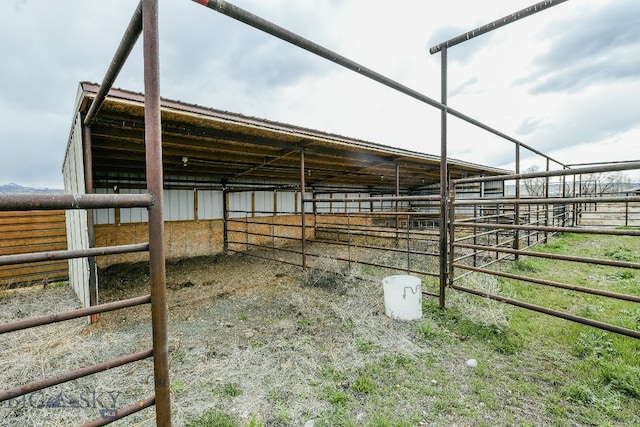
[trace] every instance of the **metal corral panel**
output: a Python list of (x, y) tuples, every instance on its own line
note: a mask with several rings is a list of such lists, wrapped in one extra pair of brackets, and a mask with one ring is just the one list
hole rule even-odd
[(198, 190), (198, 219), (223, 219), (223, 192), (218, 190)]
[[(85, 185), (82, 142), (81, 117), (79, 112), (76, 116), (63, 166), (63, 173), (66, 193), (75, 194), (85, 194)], [(69, 250), (89, 249), (89, 244), (87, 220), (87, 212), (83, 210), (66, 210), (66, 217), (67, 245)], [(89, 299), (89, 264), (87, 258), (69, 259), (69, 280), (71, 285), (83, 306), (87, 308), (90, 304)]]

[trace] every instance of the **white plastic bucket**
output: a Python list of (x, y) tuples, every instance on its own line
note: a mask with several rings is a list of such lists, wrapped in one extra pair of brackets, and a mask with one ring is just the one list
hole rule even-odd
[(385, 314), (393, 319), (404, 320), (414, 320), (422, 318), (422, 301), (421, 282), (420, 278), (409, 275), (393, 275), (383, 279), (383, 283), (385, 307)]

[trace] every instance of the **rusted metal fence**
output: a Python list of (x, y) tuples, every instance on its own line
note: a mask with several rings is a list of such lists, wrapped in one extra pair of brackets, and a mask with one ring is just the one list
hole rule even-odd
[[(469, 293), (635, 338), (640, 338), (640, 331), (619, 326), (594, 319), (512, 298), (502, 295), (493, 294), (463, 284), (463, 279), (473, 273), (477, 273), (534, 285), (542, 291), (546, 288), (596, 296), (604, 300), (609, 299), (640, 303), (640, 296), (630, 293), (613, 292), (607, 289), (609, 285), (598, 283), (579, 285), (540, 278), (533, 274), (527, 275), (512, 271), (504, 261), (518, 261), (535, 258), (567, 263), (578, 271), (580, 265), (593, 265), (613, 267), (619, 269), (640, 270), (639, 262), (602, 257), (596, 258), (574, 255), (566, 255), (531, 249), (540, 244), (548, 243), (551, 236), (561, 233), (576, 233), (594, 236), (604, 235), (640, 237), (640, 230), (629, 228), (612, 226), (605, 215), (598, 226), (579, 226), (579, 218), (583, 204), (588, 202), (596, 210), (598, 205), (616, 206), (622, 210), (628, 205), (640, 202), (640, 196), (608, 196), (596, 197), (564, 191), (554, 197), (533, 197), (488, 199), (456, 199), (455, 187), (459, 185), (482, 181), (482, 177), (451, 181), (449, 234), (451, 240), (448, 270), (448, 288)], [(506, 176), (505, 180), (560, 176), (575, 179), (579, 174), (608, 171), (620, 171), (619, 166), (611, 165), (597, 168), (585, 168)], [(456, 214), (456, 210), (470, 209), (476, 212), (490, 212), (490, 215), (479, 215), (466, 218)], [(628, 169), (638, 169), (640, 163), (629, 163), (624, 166)], [(580, 278), (580, 283), (589, 283), (589, 278)], [(519, 218), (514, 218), (514, 212), (518, 212)]]
[[(137, 251), (149, 251), (150, 267), (150, 295), (98, 305), (62, 313), (54, 313), (44, 316), (0, 324), (0, 334), (16, 331), (48, 324), (146, 304), (151, 305), (153, 344), (152, 348), (68, 372), (62, 372), (50, 377), (11, 388), (0, 392), (0, 402), (120, 366), (153, 357), (155, 392), (153, 396), (89, 422), (85, 426), (97, 426), (107, 424), (154, 405), (156, 410), (156, 424), (160, 426), (171, 426), (167, 334), (167, 316), (163, 208), (163, 178), (160, 109), (158, 49), (158, 0), (141, 0), (133, 15), (129, 25), (89, 112), (84, 119), (83, 136), (85, 168), (85, 194), (43, 195), (0, 195), (0, 211), (53, 210), (86, 210), (91, 241), (91, 210), (103, 208), (147, 208), (149, 212), (149, 241), (131, 245), (69, 250), (48, 251), (0, 256), (0, 265), (13, 265), (51, 260), (86, 258), (92, 259), (96, 256)], [(145, 129), (147, 193), (138, 195), (112, 195), (92, 194), (90, 126), (114, 81), (141, 33), (143, 37), (145, 97)], [(95, 263), (90, 262), (91, 270), (95, 269)]]

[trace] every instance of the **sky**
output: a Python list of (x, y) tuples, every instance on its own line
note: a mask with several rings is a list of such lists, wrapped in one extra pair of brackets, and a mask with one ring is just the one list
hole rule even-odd
[[(640, 159), (640, 0), (570, 0), (448, 49), (448, 105), (566, 164)], [(159, 0), (161, 95), (171, 99), (315, 129), (409, 150), (440, 155), (440, 111), (189, 0)], [(63, 188), (62, 168), (79, 81), (101, 82), (138, 0), (67, 0), (63, 1), (2, 0), (0, 6), (0, 182), (38, 187)], [(428, 53), (431, 46), (535, 4), (537, 0), (450, 0), (443, 2), (416, 0), (236, 0), (237, 5), (439, 101), (441, 90), (441, 55)], [(452, 158), (514, 170), (515, 145), (451, 117), (448, 122), (449, 154)], [(138, 92), (143, 92), (141, 39), (113, 86)], [(521, 170), (534, 166), (545, 169), (545, 160), (523, 149)]]

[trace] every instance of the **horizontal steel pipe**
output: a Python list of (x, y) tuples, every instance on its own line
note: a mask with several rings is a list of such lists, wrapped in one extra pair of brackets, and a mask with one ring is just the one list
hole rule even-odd
[(569, 290), (622, 300), (634, 302), (640, 302), (640, 296), (630, 295), (603, 290), (568, 284), (560, 282), (535, 278), (505, 272), (497, 271), (460, 264), (454, 264), (454, 267), (481, 273), (508, 278), (532, 283), (551, 287)]
[(332, 199), (320, 198), (306, 198), (302, 201), (307, 202), (329, 202), (336, 203), (347, 202), (351, 203), (358, 202), (368, 202), (411, 201), (440, 201), (440, 196), (399, 196), (377, 197), (348, 198), (336, 198)]
[(534, 178), (575, 175), (597, 173), (610, 172), (640, 169), (640, 161), (632, 161), (634, 162), (616, 163), (612, 163), (605, 166), (599, 166), (585, 167), (548, 171), (492, 176), (469, 178), (464, 178), (452, 180), (452, 185), (493, 181), (516, 180)]
[(568, 0), (545, 0), (494, 21), (438, 44), (429, 49), (431, 55), (441, 51), (444, 48), (449, 48), (466, 41), (504, 26), (521, 19), (539, 12), (566, 1)]
[(565, 205), (575, 203), (587, 203), (591, 204), (602, 203), (613, 203), (636, 202), (640, 202), (640, 196), (604, 196), (600, 197), (560, 197), (538, 198), (528, 198), (518, 199), (514, 198), (492, 199), (460, 199), (453, 201), (454, 205), (459, 206), (486, 205), (490, 205), (498, 203), (502, 205), (542, 204), (548, 204)]
[(555, 310), (520, 301), (509, 298), (480, 291), (452, 284), (450, 287), (456, 290), (468, 293), (509, 304), (556, 317), (605, 330), (619, 334), (635, 338), (640, 338), (640, 331), (637, 331), (586, 318)]
[(0, 392), (0, 402), (1, 402), (53, 386), (117, 367), (151, 357), (153, 354), (153, 349), (149, 349), (144, 351), (124, 356), (108, 361), (66, 372), (44, 379), (30, 383), (4, 391)]
[(128, 57), (135, 45), (142, 31), (142, 2), (140, 1), (132, 17), (119, 46), (105, 75), (98, 91), (85, 117), (83, 124), (90, 127), (99, 109), (102, 105), (107, 95)]
[(73, 250), (66, 250), (43, 252), (20, 254), (0, 256), (0, 266), (27, 263), (59, 260), (108, 255), (148, 251), (148, 243), (141, 243), (135, 244)]
[(0, 196), (0, 211), (52, 210), (81, 209), (118, 208), (147, 208), (153, 205), (153, 197), (149, 194), (128, 194), (124, 195), (118, 194), (51, 194), (42, 195), (22, 194), (4, 194)]
[(534, 252), (519, 250), (504, 248), (481, 246), (483, 245), (464, 244), (454, 243), (455, 247), (470, 249), (474, 249), (486, 251), (497, 252), (542, 258), (559, 260), (592, 264), (618, 267), (636, 269), (640, 269), (640, 263), (630, 262), (625, 261), (607, 260), (600, 259), (566, 255), (553, 254), (541, 252)]
[(118, 409), (115, 414), (107, 417), (102, 417), (89, 422), (82, 425), (81, 427), (98, 427), (106, 425), (152, 406), (155, 404), (155, 396), (139, 401), (131, 405), (124, 408)]
[[(315, 239), (314, 242), (323, 244), (339, 246), (349, 246), (353, 248), (360, 248), (374, 250), (387, 251), (385, 252), (407, 253), (407, 249), (398, 248), (392, 247), (376, 246), (372, 245), (362, 245), (345, 242), (327, 240), (319, 239)], [(439, 257), (439, 253), (423, 251), (416, 250), (411, 250), (409, 251), (411, 255), (419, 255)], [(406, 240), (402, 235), (398, 238), (401, 240)]]
[(565, 233), (590, 234), (603, 235), (634, 236), (640, 236), (640, 230), (626, 229), (613, 229), (591, 228), (569, 227), (536, 226), (528, 225), (501, 224), (489, 223), (476, 223), (456, 221), (453, 225), (457, 226), (461, 226), (469, 228), (487, 228), (511, 230), (544, 231), (550, 232)]
[(11, 322), (0, 324), (0, 334), (63, 321), (69, 320), (86, 316), (120, 309), (150, 303), (151, 299), (150, 295), (143, 296), (112, 302), (90, 307), (83, 308), (66, 312), (19, 320), (20, 321)]

